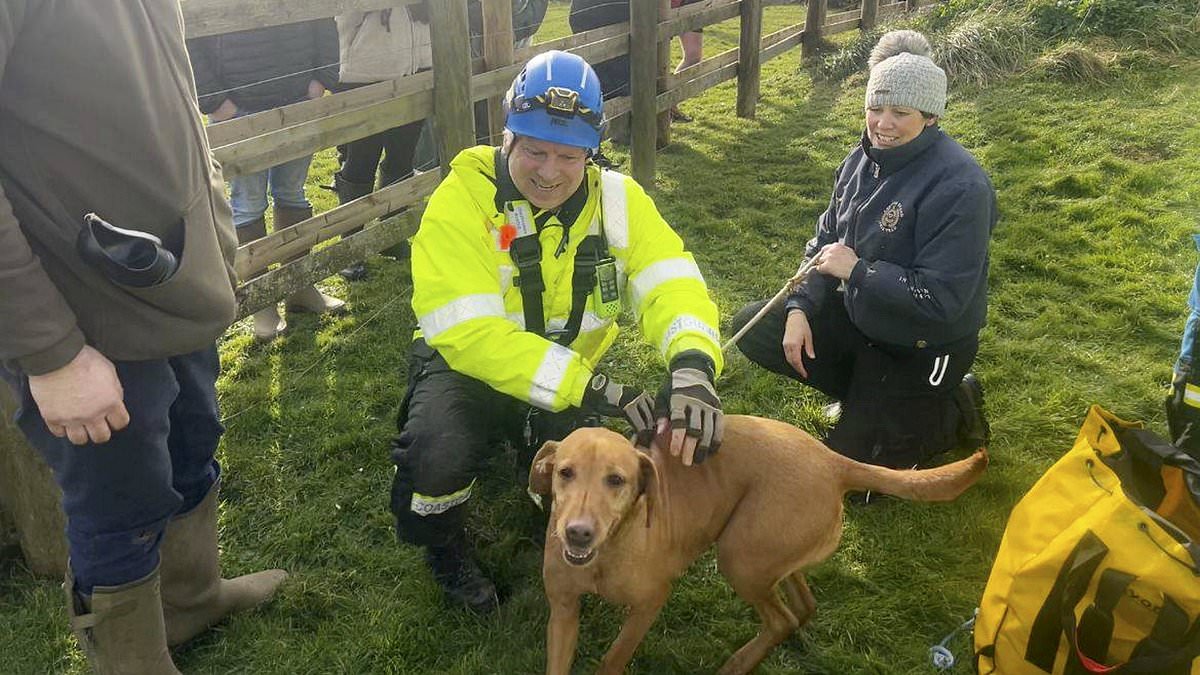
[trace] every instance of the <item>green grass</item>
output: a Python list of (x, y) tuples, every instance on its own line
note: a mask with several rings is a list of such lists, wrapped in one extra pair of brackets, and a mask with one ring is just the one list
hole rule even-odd
[[(1009, 509), (1037, 476), (1070, 446), (1088, 405), (1095, 402), (1162, 430), (1161, 405), (1185, 312), (1185, 299), (1196, 255), (1188, 237), (1200, 219), (1200, 128), (1194, 108), (1200, 97), (1200, 58), (1146, 54), (1119, 60), (1102, 82), (1063, 83), (1032, 69), (1008, 80), (954, 90), (943, 126), (976, 155), (994, 179), (1003, 213), (992, 246), (990, 322), (983, 332), (976, 370), (985, 384), (994, 433), (993, 464), (981, 483), (954, 504), (928, 505), (888, 501), (848, 511), (842, 547), (809, 577), (820, 608), (812, 624), (773, 653), (760, 673), (928, 673), (928, 648), (968, 617), (980, 597)], [(470, 524), (484, 561), (507, 597), (498, 617), (478, 619), (444, 608), (417, 550), (396, 544), (386, 501), (392, 473), (387, 447), (405, 378), (405, 352), (413, 326), (408, 265), (373, 256), (369, 281), (349, 286), (334, 278), (324, 285), (352, 303), (353, 312), (343, 319), (292, 318), (292, 332), (270, 347), (255, 346), (243, 321), (221, 342), (224, 370), (219, 386), (228, 428), (220, 454), (226, 470), (222, 509), (223, 568), (231, 574), (280, 565), (293, 573), (275, 603), (226, 624), (175, 653), (182, 671), (207, 673), (531, 673), (543, 669), (546, 608), (541, 590), (539, 550), (532, 545), (522, 490), (512, 485), (513, 457), (501, 451), (486, 473)], [(770, 295), (793, 270), (831, 189), (831, 174), (861, 129), (862, 81), (813, 81), (794, 50), (766, 65), (757, 119), (734, 117), (735, 86), (729, 82), (682, 106), (697, 121), (676, 127), (673, 144), (659, 155), (657, 203), (693, 249), (726, 319), (746, 301)], [(710, 673), (757, 630), (753, 612), (730, 591), (707, 556), (689, 571), (636, 655), (631, 673)], [(57, 582), (32, 578), (18, 562), (0, 568), (0, 670), (6, 673), (85, 672), (65, 625)], [(719, 388), (728, 411), (768, 415), (819, 431), (820, 397), (757, 369), (738, 355), (731, 358)], [(620, 611), (593, 601), (586, 602), (576, 672), (592, 672), (620, 625)], [(630, 331), (607, 359), (618, 376), (655, 387), (662, 367)], [(737, 23), (706, 29), (706, 54), (737, 45)], [(765, 32), (802, 20), (802, 8), (770, 8)], [(539, 41), (565, 33), (565, 4), (555, 2)], [(325, 152), (314, 165), (312, 183), (327, 182), (333, 159)], [(326, 192), (312, 189), (319, 210), (333, 205)], [(965, 657), (967, 639), (952, 644)]]

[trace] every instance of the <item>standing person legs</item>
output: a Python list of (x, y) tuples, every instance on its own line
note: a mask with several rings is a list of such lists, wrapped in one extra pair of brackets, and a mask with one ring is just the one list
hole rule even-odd
[[(313, 213), (305, 192), (305, 183), (312, 157), (308, 155), (269, 168), (269, 185), (274, 205), (274, 231), (283, 230), (312, 217)], [(315, 313), (338, 312), (344, 308), (345, 302), (322, 293), (312, 284), (288, 296), (284, 305), (289, 311)], [(297, 259), (303, 255), (289, 259), (286, 263)]]
[[(160, 585), (160, 561), (167, 566), (165, 549), (160, 546), (172, 515), (196, 508), (212, 490), (221, 469), (212, 456), (222, 431), (216, 406), (215, 383), (218, 366), (215, 346), (188, 355), (159, 360), (114, 362), (130, 417), (129, 425), (103, 444), (75, 445), (50, 433), (32, 397), (26, 376), (0, 371), (17, 391), (20, 403), (16, 421), (24, 434), (46, 459), (62, 491), (70, 562), (66, 587), (72, 625), (94, 668), (103, 672), (176, 673), (167, 650), (168, 625), (164, 623), (163, 600), (168, 591), (165, 571)], [(215, 561), (217, 544), (213, 538), (211, 556)]]
[[(231, 191), (230, 202), (233, 212), (233, 219), (239, 245), (243, 245), (266, 236), (265, 213), (268, 207), (267, 196), (269, 169), (251, 174), (234, 177), (229, 180)], [(263, 342), (269, 342), (286, 329), (286, 322), (281, 316), (276, 305), (255, 312), (253, 316), (253, 333), (255, 338)]]
[[(387, 131), (346, 143), (342, 163), (338, 172), (334, 174), (334, 184), (339, 204), (345, 204), (373, 192)], [(348, 281), (359, 281), (367, 278), (367, 269), (364, 262), (358, 261), (341, 270), (339, 274)], [(361, 227), (348, 232), (343, 236), (349, 236), (361, 231)]]

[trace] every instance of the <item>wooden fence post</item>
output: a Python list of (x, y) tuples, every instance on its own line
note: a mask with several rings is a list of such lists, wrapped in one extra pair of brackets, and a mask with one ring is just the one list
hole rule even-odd
[(470, 81), (472, 76), (468, 18), (466, 0), (431, 0), (429, 4), (430, 12), (434, 80), (435, 84), (433, 105), (436, 134), (443, 175), (448, 172), (450, 163), (460, 150), (474, 145), (474, 123)]
[(741, 29), (738, 60), (737, 116), (745, 118), (754, 118), (756, 110), (756, 104), (759, 96), (761, 73), (761, 61), (760, 57), (761, 41), (762, 8), (761, 0), (742, 0), (740, 25)]
[(14, 523), (23, 555), (30, 570), (40, 576), (61, 579), (66, 573), (67, 553), (65, 534), (65, 518), (61, 509), (61, 492), (54, 481), (50, 470), (11, 421), (16, 408), (16, 402), (9, 387), (0, 384), (0, 509), (5, 511)]
[[(490, 71), (514, 63), (514, 28), (512, 20), (512, 0), (483, 0), (482, 4), (484, 61), (486, 69)], [(491, 145), (499, 145), (504, 127), (503, 96), (497, 96), (488, 99), (488, 126)]]
[(827, 6), (827, 0), (808, 0), (808, 6), (804, 28), (801, 58), (806, 59), (815, 55), (819, 49), (822, 39), (823, 26), (825, 22)]
[[(671, 39), (669, 39), (658, 43), (658, 62), (659, 66), (656, 93), (662, 93), (667, 89), (672, 72), (671, 47)], [(670, 110), (664, 110), (656, 114), (657, 134), (655, 145), (655, 152), (658, 148), (667, 146), (671, 142), (672, 124)], [(671, 11), (671, 0), (659, 0), (658, 21), (665, 21)]]
[(660, 11), (659, 4), (650, 0), (635, 1), (630, 3), (630, 24), (631, 146), (632, 177), (648, 191), (653, 188), (655, 173), (657, 130), (657, 112), (656, 97), (658, 88), (659, 54), (657, 35), (657, 25)]
[(879, 0), (862, 0), (861, 13), (861, 31), (866, 32), (871, 30), (876, 26), (879, 4)]

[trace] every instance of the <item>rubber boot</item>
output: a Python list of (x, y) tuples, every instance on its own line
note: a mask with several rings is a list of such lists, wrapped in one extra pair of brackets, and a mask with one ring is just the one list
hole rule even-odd
[[(290, 295), (285, 301), (285, 308), (290, 312), (314, 313), (318, 314), (344, 312), (346, 302), (323, 293), (314, 286), (310, 285)], [(293, 208), (276, 206), (274, 210), (275, 221), (274, 225), (276, 232), (293, 226), (313, 216), (312, 208)], [(304, 256), (299, 255), (284, 262), (291, 262)]]
[(175, 646), (186, 642), (232, 613), (254, 608), (271, 598), (288, 574), (282, 569), (271, 569), (227, 580), (220, 577), (217, 538), (217, 495), (220, 487), (217, 482), (199, 505), (186, 514), (177, 516), (168, 523), (161, 547), (162, 611), (165, 620), (167, 645)]
[[(255, 338), (261, 342), (270, 342), (286, 329), (287, 325), (285, 320), (281, 316), (276, 305), (253, 313), (253, 333)], [(255, 220), (236, 228), (239, 246), (266, 237), (266, 228), (265, 219), (261, 216)], [(256, 274), (252, 278), (260, 275)]]
[(160, 576), (157, 568), (144, 578), (117, 587), (95, 587), (90, 597), (76, 594), (72, 574), (68, 572), (64, 585), (71, 628), (85, 653), (93, 672), (99, 675), (180, 675), (171, 658), (168, 648), (160, 595)]
[[(339, 204), (344, 204), (367, 195), (374, 191), (374, 182), (359, 183), (346, 180), (340, 171), (334, 174), (334, 188), (338, 196)], [(364, 262), (360, 261), (352, 264), (340, 271), (339, 275), (348, 281), (360, 281), (366, 279), (368, 275), (366, 266)], [(344, 236), (349, 236), (361, 231), (362, 227), (346, 232)]]
[(426, 561), (443, 592), (444, 599), (452, 605), (463, 606), (478, 614), (486, 614), (497, 609), (499, 602), (494, 584), (482, 573), (474, 559), (464, 533), (460, 532), (445, 545), (428, 547), (426, 551)]

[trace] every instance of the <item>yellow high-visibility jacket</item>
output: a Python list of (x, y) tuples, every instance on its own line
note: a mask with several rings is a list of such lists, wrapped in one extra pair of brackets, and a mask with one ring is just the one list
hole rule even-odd
[[(567, 348), (525, 329), (521, 291), (513, 282), (518, 272), (499, 234), (506, 217), (495, 205), (495, 148), (480, 146), (462, 151), (451, 163), (451, 172), (433, 193), (412, 243), (413, 309), (419, 323), (418, 335), (441, 354), (452, 369), (544, 410), (558, 411), (578, 404), (597, 363), (616, 338), (618, 328), (612, 318), (600, 318), (589, 294), (579, 334)], [(546, 286), (542, 305), (548, 330), (564, 327), (571, 310), (574, 258), (580, 242), (602, 225), (612, 255), (615, 259), (624, 308), (631, 310), (645, 338), (668, 361), (684, 350), (698, 349), (712, 358), (719, 374), (723, 364), (718, 331), (718, 313), (694, 260), (639, 185), (628, 177), (589, 164), (584, 177), (589, 190), (586, 203), (568, 234), (568, 244), (560, 256), (554, 256), (563, 238), (563, 228), (554, 215), (538, 235), (542, 251), (541, 270)]]

